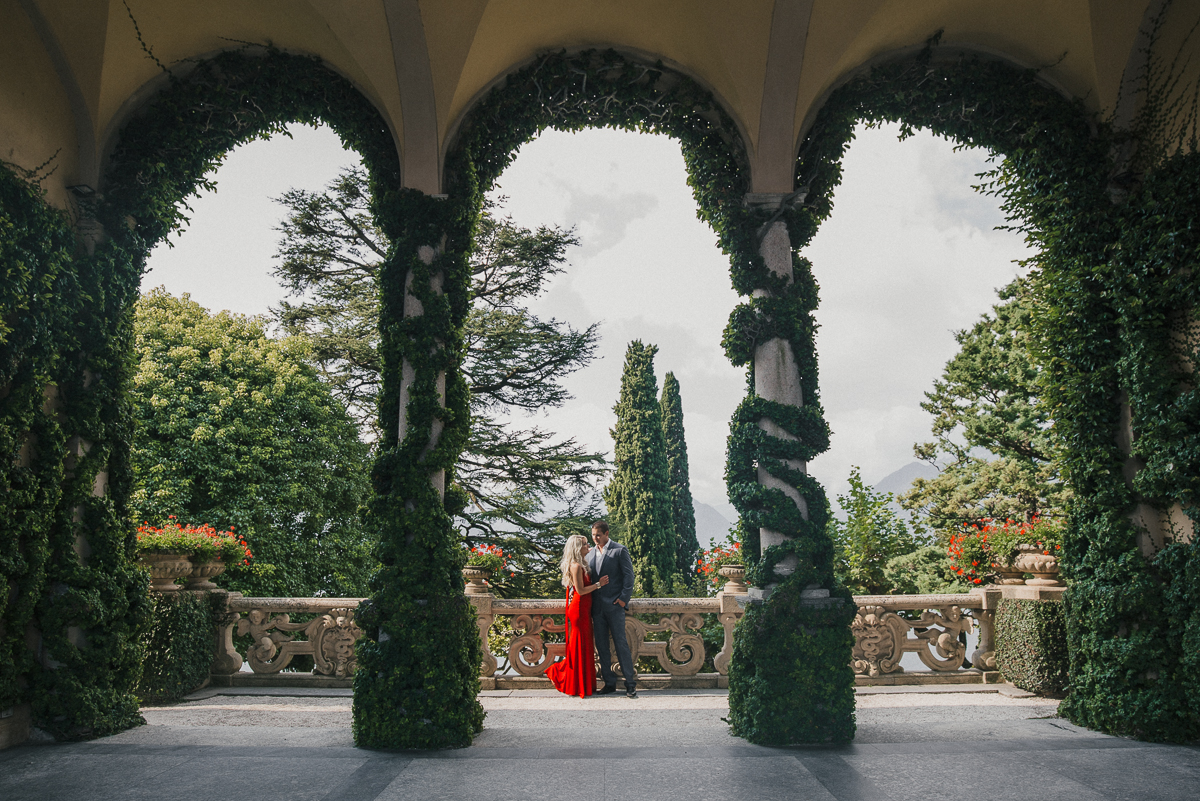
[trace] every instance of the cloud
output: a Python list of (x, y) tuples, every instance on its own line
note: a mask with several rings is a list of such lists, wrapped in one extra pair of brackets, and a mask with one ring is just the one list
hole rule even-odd
[[(1029, 255), (1019, 234), (992, 230), (1003, 218), (996, 199), (973, 193), (974, 175), (988, 168), (984, 152), (959, 150), (925, 132), (899, 143), (895, 126), (859, 131), (847, 154), (833, 214), (802, 254), (811, 259), (820, 287), (818, 347), (822, 401), (834, 431), (831, 451), (815, 460), (810, 471), (835, 494), (843, 492), (849, 465), (859, 464), (870, 482), (912, 461), (911, 445), (929, 437), (929, 420), (918, 404), (956, 350), (952, 331), (967, 327), (996, 301), (995, 291), (1019, 272), (1011, 261)], [(521, 225), (577, 225), (585, 243), (569, 252), (570, 266), (532, 306), (537, 315), (567, 320), (578, 328), (603, 320), (599, 360), (565, 381), (577, 397), (562, 409), (514, 421), (520, 425), (537, 424), (607, 452), (626, 343), (636, 337), (659, 345), (658, 378), (671, 369), (681, 381), (694, 496), (726, 511), (723, 476), (728, 419), (745, 392), (744, 372), (729, 365), (718, 343), (730, 312), (740, 300), (730, 287), (729, 266), (710, 228), (698, 221), (678, 144), (665, 137), (596, 128), (577, 133), (548, 132), (525, 146), (499, 182), (508, 210)], [(192, 224), (173, 250), (160, 248), (152, 255), (147, 285), (165, 284), (174, 295), (187, 291), (204, 306), (261, 315), (284, 295), (270, 274), (280, 209), (268, 199), (294, 185), (317, 190), (354, 159), (330, 130), (297, 128), (294, 141), (279, 137), (238, 148), (217, 174), (221, 192), (196, 201)]]
[(658, 201), (654, 196), (644, 192), (632, 192), (613, 195), (580, 192), (567, 188), (567, 194), (570, 199), (566, 211), (567, 218), (572, 220), (581, 243), (580, 253), (584, 256), (594, 256), (617, 245), (625, 239), (630, 223), (644, 218), (658, 206)]

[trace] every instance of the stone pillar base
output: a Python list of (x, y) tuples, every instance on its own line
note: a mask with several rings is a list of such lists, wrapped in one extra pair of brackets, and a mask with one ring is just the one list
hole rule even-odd
[(31, 728), (31, 706), (27, 704), (20, 704), (5, 710), (0, 710), (0, 750), (26, 742), (30, 738)]

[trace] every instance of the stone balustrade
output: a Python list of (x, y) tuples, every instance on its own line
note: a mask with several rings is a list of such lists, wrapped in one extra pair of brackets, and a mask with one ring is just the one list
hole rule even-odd
[[(724, 591), (713, 598), (633, 598), (628, 606), (625, 627), (627, 640), (635, 664), (641, 656), (656, 660), (663, 673), (645, 677), (651, 685), (724, 687), (732, 651), (734, 626), (742, 614), (738, 593)], [(500, 599), (486, 593), (475, 592), (467, 595), (475, 607), (479, 632), (484, 653), (480, 674), (483, 689), (518, 687), (542, 683), (544, 671), (566, 650), (560, 636), (549, 642), (543, 635), (561, 635), (565, 630), (565, 601), (555, 599)], [(704, 643), (699, 633), (707, 614), (714, 614), (725, 629), (723, 647), (713, 660), (714, 673), (700, 675), (706, 659)], [(512, 633), (500, 660), (492, 652), (493, 626), (500, 619), (503, 629)], [(651, 634), (666, 635), (666, 639), (646, 639)]]
[(971, 661), (972, 667), (994, 671), (994, 633), (992, 611), (988, 606), (986, 592), (965, 594), (854, 596), (858, 609), (852, 627), (856, 640), (852, 653), (852, 667), (857, 677), (875, 679), (904, 673), (899, 663), (905, 653), (915, 653), (926, 667), (937, 673), (951, 673), (961, 670), (966, 659), (966, 635), (972, 632), (977, 620), (980, 628), (980, 645)]
[[(362, 598), (247, 598), (238, 593), (227, 593), (224, 617), (217, 629), (214, 663), (211, 672), (215, 684), (234, 684), (232, 678), (243, 674), (242, 665), (248, 663), (254, 676), (279, 674), (299, 655), (312, 656), (313, 670), (307, 676), (318, 679), (331, 679), (333, 683), (348, 682), (355, 669), (355, 643), (363, 634), (354, 621), (354, 613)], [(251, 640), (244, 657), (234, 644), (234, 631), (240, 636), (250, 635)], [(294, 613), (310, 619), (295, 623), (290, 619)]]
[[(988, 587), (967, 594), (855, 596), (858, 612), (852, 625), (855, 639), (851, 664), (859, 684), (996, 682), (993, 616), (1001, 597), (1023, 597), (1051, 601), (1061, 597), (1062, 587)], [(212, 676), (216, 684), (306, 683), (311, 685), (348, 686), (355, 667), (354, 642), (363, 634), (353, 619), (359, 598), (247, 598), (238, 593), (227, 593), (225, 617), (218, 629)], [(726, 687), (735, 626), (748, 602), (744, 585), (730, 581), (726, 590), (711, 598), (635, 598), (630, 603), (625, 632), (634, 657), (652, 658), (658, 670), (638, 676), (643, 686)], [(467, 596), (474, 606), (484, 657), (479, 671), (483, 689), (545, 686), (544, 672), (564, 651), (564, 602), (560, 599), (501, 599), (489, 593), (481, 581), (468, 589)], [(707, 615), (715, 615), (724, 632), (722, 648), (712, 657), (710, 672), (702, 672), (707, 660), (700, 632)], [(313, 657), (312, 672), (283, 672), (299, 654)], [(929, 671), (907, 671), (899, 664), (905, 653), (915, 653)], [(968, 655), (963, 635), (978, 630), (978, 647), (969, 655), (970, 669), (964, 668)]]

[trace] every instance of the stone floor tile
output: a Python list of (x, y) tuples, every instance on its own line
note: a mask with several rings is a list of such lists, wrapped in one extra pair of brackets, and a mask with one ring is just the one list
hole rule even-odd
[(138, 727), (105, 739), (101, 742), (114, 743), (169, 745), (174, 744), (192, 745), (297, 746), (327, 746), (354, 747), (353, 737), (350, 728), (344, 727), (323, 729), (311, 727), (297, 728), (274, 726), (182, 726), (155, 725)]
[(1116, 749), (1084, 749), (1067, 751), (1035, 752), (1029, 755), (1030, 762), (1046, 772), (1051, 772), (1088, 787), (1106, 798), (1134, 801), (1194, 801), (1200, 797), (1200, 749), (1146, 745)]
[(668, 759), (643, 758), (604, 762), (603, 798), (607, 801), (729, 801), (733, 799), (752, 799), (756, 801), (835, 801), (835, 798), (811, 771), (789, 754), (782, 753), (777, 756), (740, 758)]
[(542, 799), (553, 801), (575, 797), (594, 797), (604, 778), (604, 766), (601, 761), (588, 759), (546, 761), (533, 758), (507, 760), (441, 759), (413, 759), (377, 797), (377, 801), (493, 801), (497, 798)]
[(1104, 795), (1071, 778), (1032, 767), (1028, 752), (988, 752), (986, 743), (979, 743), (975, 754), (956, 754), (944, 757), (934, 745), (921, 754), (846, 757), (846, 761), (871, 782), (888, 801), (962, 801), (966, 788), (978, 788), (980, 797), (991, 799), (1067, 799), (1071, 801), (1103, 801)]

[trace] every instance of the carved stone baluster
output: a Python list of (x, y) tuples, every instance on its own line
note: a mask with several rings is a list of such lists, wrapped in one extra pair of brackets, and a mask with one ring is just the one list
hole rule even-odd
[(304, 632), (308, 637), (314, 660), (313, 674), (350, 678), (356, 669), (355, 643), (364, 633), (354, 621), (354, 610), (346, 608), (334, 608), (330, 613), (316, 618), (306, 625)]
[(237, 651), (233, 642), (233, 635), (234, 629), (241, 617), (240, 613), (229, 611), (228, 606), (230, 600), (235, 596), (240, 598), (242, 593), (227, 593), (223, 591), (214, 591), (214, 595), (219, 594), (225, 596), (224, 603), (224, 612), (215, 630), (213, 663), (210, 669), (210, 675), (231, 675), (239, 672), (243, 664), (243, 658)]
[(484, 681), (480, 684), (491, 684), (482, 689), (494, 689), (494, 676), (498, 663), (489, 646), (488, 635), (495, 618), (492, 607), (495, 596), (490, 593), (467, 594), (467, 599), (471, 602), (475, 610), (478, 630), (482, 649), (482, 656), (479, 675)]
[(977, 649), (971, 654), (970, 660), (974, 668), (985, 670), (996, 670), (995, 647), (995, 612), (1002, 595), (1001, 590), (980, 590), (975, 593), (980, 596), (982, 601), (981, 605), (973, 608), (972, 612), (979, 626), (979, 640)]
[(733, 642), (734, 630), (737, 622), (744, 614), (743, 608), (739, 603), (739, 598), (745, 598), (745, 591), (739, 592), (728, 592), (729, 582), (726, 583), (726, 590), (718, 593), (717, 598), (719, 604), (718, 621), (722, 624), (724, 631), (724, 640), (722, 649), (714, 658), (714, 667), (720, 676), (727, 676), (733, 648)]
[(874, 678), (884, 674), (905, 672), (899, 663), (903, 653), (909, 624), (894, 613), (879, 605), (859, 605), (856, 616), (851, 626), (856, 640), (852, 650), (852, 667), (855, 674)]

